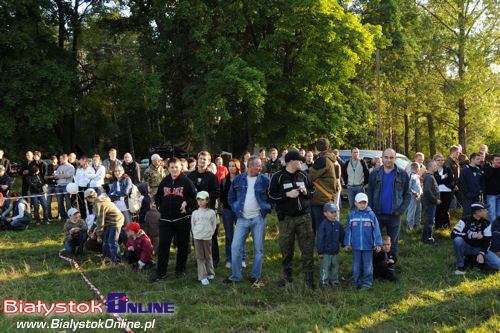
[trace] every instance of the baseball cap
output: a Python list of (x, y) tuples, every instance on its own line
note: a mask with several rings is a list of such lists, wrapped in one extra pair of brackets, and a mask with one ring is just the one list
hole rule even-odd
[(338, 209), (334, 204), (330, 203), (326, 203), (323, 207), (323, 211), (334, 212), (338, 212)]
[(484, 209), (488, 209), (490, 206), (491, 205), (480, 203), (482, 202), (476, 202), (471, 205), (471, 211), (473, 212)]
[(364, 193), (358, 193), (357, 195), (356, 193), (355, 200), (356, 202), (360, 202), (364, 201), (368, 202), (368, 196)]
[(84, 198), (86, 198), (92, 195), (94, 194), (92, 193), (96, 193), (94, 189), (86, 189), (84, 192)]
[(161, 155), (155, 154), (154, 154), (151, 156), (151, 160), (161, 160), (163, 159), (159, 156)]
[(139, 224), (137, 222), (133, 222), (131, 223), (127, 226), (122, 229), (125, 230), (130, 230), (136, 233), (138, 233), (140, 230), (141, 229)]
[(196, 198), (199, 199), (197, 198), (201, 199), (205, 199), (209, 198), (209, 193), (206, 191), (202, 191), (198, 192)]
[(79, 213), (78, 209), (74, 208), (70, 208), (67, 213), (69, 217), (70, 216), (71, 216), (77, 213)]
[(285, 162), (287, 163), (290, 161), (295, 160), (299, 160), (303, 162), (305, 162), (305, 157), (301, 156), (298, 151), (289, 151), (285, 156)]

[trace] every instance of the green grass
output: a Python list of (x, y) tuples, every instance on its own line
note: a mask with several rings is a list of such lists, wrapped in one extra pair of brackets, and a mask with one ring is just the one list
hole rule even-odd
[[(300, 271), (300, 250), (296, 247), (294, 283), (284, 288), (277, 287), (276, 283), (282, 276), (276, 216), (272, 214), (268, 219), (263, 270), (264, 288), (254, 289), (249, 285), (250, 268), (244, 269), (244, 282), (233, 286), (224, 285), (222, 281), (231, 271), (220, 266), (216, 270), (216, 278), (209, 286), (203, 287), (196, 279), (196, 269), (192, 258), (188, 260), (187, 278), (179, 280), (174, 277), (175, 255), (171, 257), (167, 279), (151, 284), (147, 283), (148, 274), (131, 271), (127, 265), (100, 267), (100, 256), (90, 252), (77, 259), (87, 277), (106, 295), (110, 292), (125, 292), (132, 302), (175, 302), (175, 315), (126, 315), (127, 320), (138, 320), (143, 322), (156, 318), (155, 332), (317, 332), (356, 332), (362, 330), (373, 332), (458, 332), (467, 331), (498, 332), (500, 328), (499, 302), (500, 273), (490, 274), (469, 271), (465, 276), (454, 276), (455, 261), (449, 231), (435, 234), (439, 246), (433, 247), (420, 244), (421, 230), (409, 232), (402, 230), (397, 271), (400, 281), (396, 283), (376, 280), (371, 291), (358, 291), (350, 287), (352, 279), (352, 256), (341, 250), (340, 263), (341, 290), (309, 290), (305, 289), (303, 275)], [(87, 302), (98, 297), (83, 281), (80, 275), (69, 263), (59, 259), (56, 255), (62, 244), (62, 221), (50, 225), (32, 226), (25, 232), (0, 232), (0, 294), (2, 298), (21, 299), (28, 303), (40, 299), (46, 302), (66, 302), (71, 299), (78, 302)], [(0, 332), (18, 332), (16, 321), (42, 318), (24, 315), (10, 316), (0, 316)], [(99, 316), (55, 315), (55, 318), (82, 320), (113, 317), (106, 313)], [(224, 259), (224, 235), (219, 240), (222, 263)], [(250, 239), (246, 246), (251, 268), (252, 244)], [(343, 210), (341, 215), (343, 223), (347, 212)], [(454, 212), (455, 223), (459, 212)], [(319, 274), (315, 272), (316, 283)]]

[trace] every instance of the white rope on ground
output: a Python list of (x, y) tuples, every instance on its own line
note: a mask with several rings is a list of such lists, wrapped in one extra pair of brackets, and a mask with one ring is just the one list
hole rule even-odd
[[(100, 298), (103, 302), (103, 304), (107, 304), (107, 301), (102, 294), (87, 278), (83, 273), (79, 265), (74, 259), (68, 258), (63, 256), (62, 253), (65, 249), (61, 249), (58, 254), (60, 258), (69, 262), (72, 263), (81, 275), (83, 279), (87, 284)], [(113, 313), (113, 315), (120, 323), (123, 327), (128, 333), (133, 333), (133, 332), (124, 321), (119, 314)]]

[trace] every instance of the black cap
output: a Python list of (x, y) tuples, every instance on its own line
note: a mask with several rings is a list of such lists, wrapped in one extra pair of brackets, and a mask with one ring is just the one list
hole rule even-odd
[(473, 212), (484, 209), (488, 209), (490, 206), (491, 205), (480, 203), (482, 202), (478, 202), (471, 204), (471, 211)]
[(305, 162), (305, 158), (304, 157), (300, 155), (298, 151), (289, 151), (285, 156), (285, 162), (288, 163), (289, 161), (296, 160), (301, 160), (299, 161)]

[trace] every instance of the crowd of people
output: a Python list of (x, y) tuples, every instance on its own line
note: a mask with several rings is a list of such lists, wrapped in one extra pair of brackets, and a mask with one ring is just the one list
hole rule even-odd
[[(251, 232), (254, 246), (250, 283), (257, 287), (263, 286), (262, 271), (266, 230), (266, 217), (274, 208), (278, 218), (279, 233), (278, 240), (282, 258), (283, 277), (277, 284), (282, 287), (293, 282), (293, 261), (296, 238), (301, 251), (302, 269), (307, 287), (315, 289), (314, 256), (315, 248), (320, 260), (320, 285), (338, 288), (339, 250), (353, 251), (353, 287), (371, 288), (374, 276), (397, 282), (395, 270), (402, 216), (406, 213), (406, 227), (410, 230), (420, 226), (422, 209), (425, 215), (421, 241), (425, 244), (438, 245), (432, 235), (434, 229), (451, 228), (449, 213), (450, 207), (463, 207), (463, 215), (451, 232), (457, 261), (455, 275), (466, 274), (466, 265), (493, 270), (500, 269), (500, 155), (489, 155), (487, 146), (481, 145), (479, 153), (464, 156), (460, 145), (451, 146), (447, 160), (440, 153), (427, 160), (422, 153), (417, 153), (405, 171), (396, 165), (396, 152), (389, 148), (367, 163), (361, 156), (358, 148), (351, 149), (351, 158), (345, 161), (340, 158), (338, 150), (331, 150), (327, 139), (321, 138), (315, 144), (316, 152), (295, 149), (271, 150), (269, 158), (263, 148), (256, 157), (246, 152), (241, 160), (232, 158), (225, 167), (223, 158), (217, 157), (213, 164), (211, 154), (206, 151), (199, 152), (196, 159), (179, 159), (174, 157), (164, 161), (158, 154), (152, 155), (149, 167), (143, 173), (129, 152), (123, 155), (123, 161), (117, 159), (117, 149), (110, 149), (108, 158), (102, 162), (99, 155), (77, 159), (75, 154), (52, 156), (48, 165), (42, 161), (40, 151), (28, 152), (19, 172), (22, 178), (21, 195), (10, 193), (12, 182), (10, 163), (0, 148), (0, 192), (3, 197), (1, 224), (2, 229), (25, 230), (34, 218), (37, 225), (58, 218), (64, 220), (64, 245), (66, 252), (81, 255), (84, 249), (101, 252), (103, 264), (119, 264), (123, 254), (132, 268), (141, 270), (154, 269), (150, 282), (166, 278), (172, 242), (176, 251), (175, 277), (185, 278), (187, 258), (194, 252), (198, 269), (198, 281), (207, 286), (215, 277), (215, 271), (221, 260), (218, 241), (220, 217), (225, 231), (225, 267), (232, 270), (223, 283), (237, 283), (242, 281), (247, 259), (245, 243)], [(349, 215), (340, 219), (342, 187), (347, 189)], [(56, 196), (58, 216), (52, 216), (52, 199)], [(77, 191), (68, 190), (72, 185)]]

